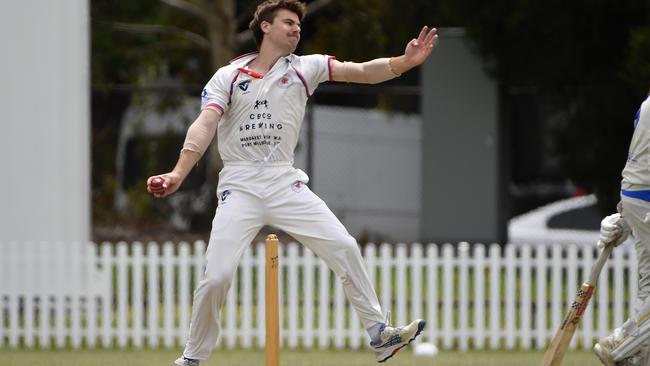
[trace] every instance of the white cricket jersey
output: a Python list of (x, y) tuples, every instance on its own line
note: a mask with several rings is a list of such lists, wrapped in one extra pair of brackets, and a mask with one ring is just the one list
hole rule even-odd
[(263, 76), (251, 71), (246, 67), (258, 56), (257, 51), (232, 59), (229, 65), (219, 68), (203, 90), (201, 109), (209, 107), (220, 109), (223, 113), (217, 129), (218, 146), (221, 157), (225, 163), (248, 162), (257, 162), (264, 164), (271, 162), (293, 162), (295, 147), (297, 143), (307, 100), (320, 83), (331, 79), (331, 60), (335, 57), (319, 54), (300, 56), (292, 54), (279, 58), (275, 65)]
[(635, 129), (630, 144), (627, 162), (622, 173), (623, 178), (621, 187), (625, 190), (631, 190), (646, 189), (650, 188), (650, 98), (647, 98), (642, 104), (635, 117), (634, 124)]

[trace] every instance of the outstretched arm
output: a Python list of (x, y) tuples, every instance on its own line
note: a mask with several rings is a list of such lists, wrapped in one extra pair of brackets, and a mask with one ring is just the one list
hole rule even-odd
[[(149, 177), (147, 181), (147, 190), (152, 193), (158, 198), (167, 196), (175, 192), (179, 187), (207, 149), (215, 135), (217, 125), (221, 118), (221, 112), (213, 108), (208, 107), (204, 109), (188, 129), (185, 141), (178, 160), (173, 170), (167, 173)], [(164, 181), (162, 188), (152, 187), (151, 182), (155, 177), (161, 177)]]
[(380, 58), (361, 63), (332, 61), (331, 69), (332, 73), (332, 80), (346, 82), (374, 84), (382, 82), (399, 76), (404, 72), (423, 63), (430, 54), (438, 38), (436, 28), (429, 28), (424, 25), (417, 39), (412, 39), (407, 45), (404, 54), (400, 56), (388, 58)]

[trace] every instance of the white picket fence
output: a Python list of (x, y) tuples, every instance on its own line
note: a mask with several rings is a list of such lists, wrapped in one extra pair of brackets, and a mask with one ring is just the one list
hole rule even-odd
[[(153, 347), (178, 347), (184, 343), (189, 325), (193, 287), (203, 274), (205, 243), (199, 242), (193, 244), (151, 243), (86, 244), (0, 243), (0, 347)], [(401, 324), (419, 316), (428, 322), (421, 340), (435, 343), (445, 349), (520, 349), (543, 348), (552, 335), (597, 255), (593, 247), (467, 245), (416, 245), (366, 245), (363, 254), (383, 308), (392, 310), (393, 323)], [(340, 282), (319, 258), (297, 244), (281, 245), (280, 299), (281, 303), (281, 343), (288, 348), (360, 348), (368, 341), (358, 318), (346, 300)], [(264, 247), (261, 243), (246, 250), (222, 313), (223, 333), (219, 342), (221, 347), (264, 347), (264, 286), (257, 286), (264, 283)], [(633, 251), (616, 250), (601, 274), (599, 286), (571, 346), (589, 348), (592, 343), (626, 318), (637, 289), (636, 259)]]

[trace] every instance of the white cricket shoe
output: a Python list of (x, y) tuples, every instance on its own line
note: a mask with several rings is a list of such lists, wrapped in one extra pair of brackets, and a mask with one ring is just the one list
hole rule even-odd
[(389, 315), (386, 323), (380, 334), (380, 341), (376, 343), (371, 343), (370, 345), (376, 354), (376, 360), (380, 363), (384, 362), (390, 358), (400, 350), (414, 340), (421, 332), (424, 328), (426, 323), (423, 319), (418, 319), (412, 322), (408, 326), (394, 328), (389, 325)]
[(174, 363), (175, 366), (199, 366), (199, 360), (191, 360), (187, 359), (182, 356), (181, 357), (177, 359)]

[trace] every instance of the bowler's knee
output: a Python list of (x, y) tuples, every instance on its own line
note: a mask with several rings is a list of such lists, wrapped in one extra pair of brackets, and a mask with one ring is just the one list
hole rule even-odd
[(233, 276), (230, 272), (222, 271), (211, 271), (206, 274), (204, 281), (204, 285), (211, 291), (216, 291), (225, 289), (229, 288), (232, 281)]
[(358, 256), (361, 256), (360, 250), (357, 241), (350, 235), (340, 237), (338, 241), (338, 251), (347, 257), (350, 258)]

